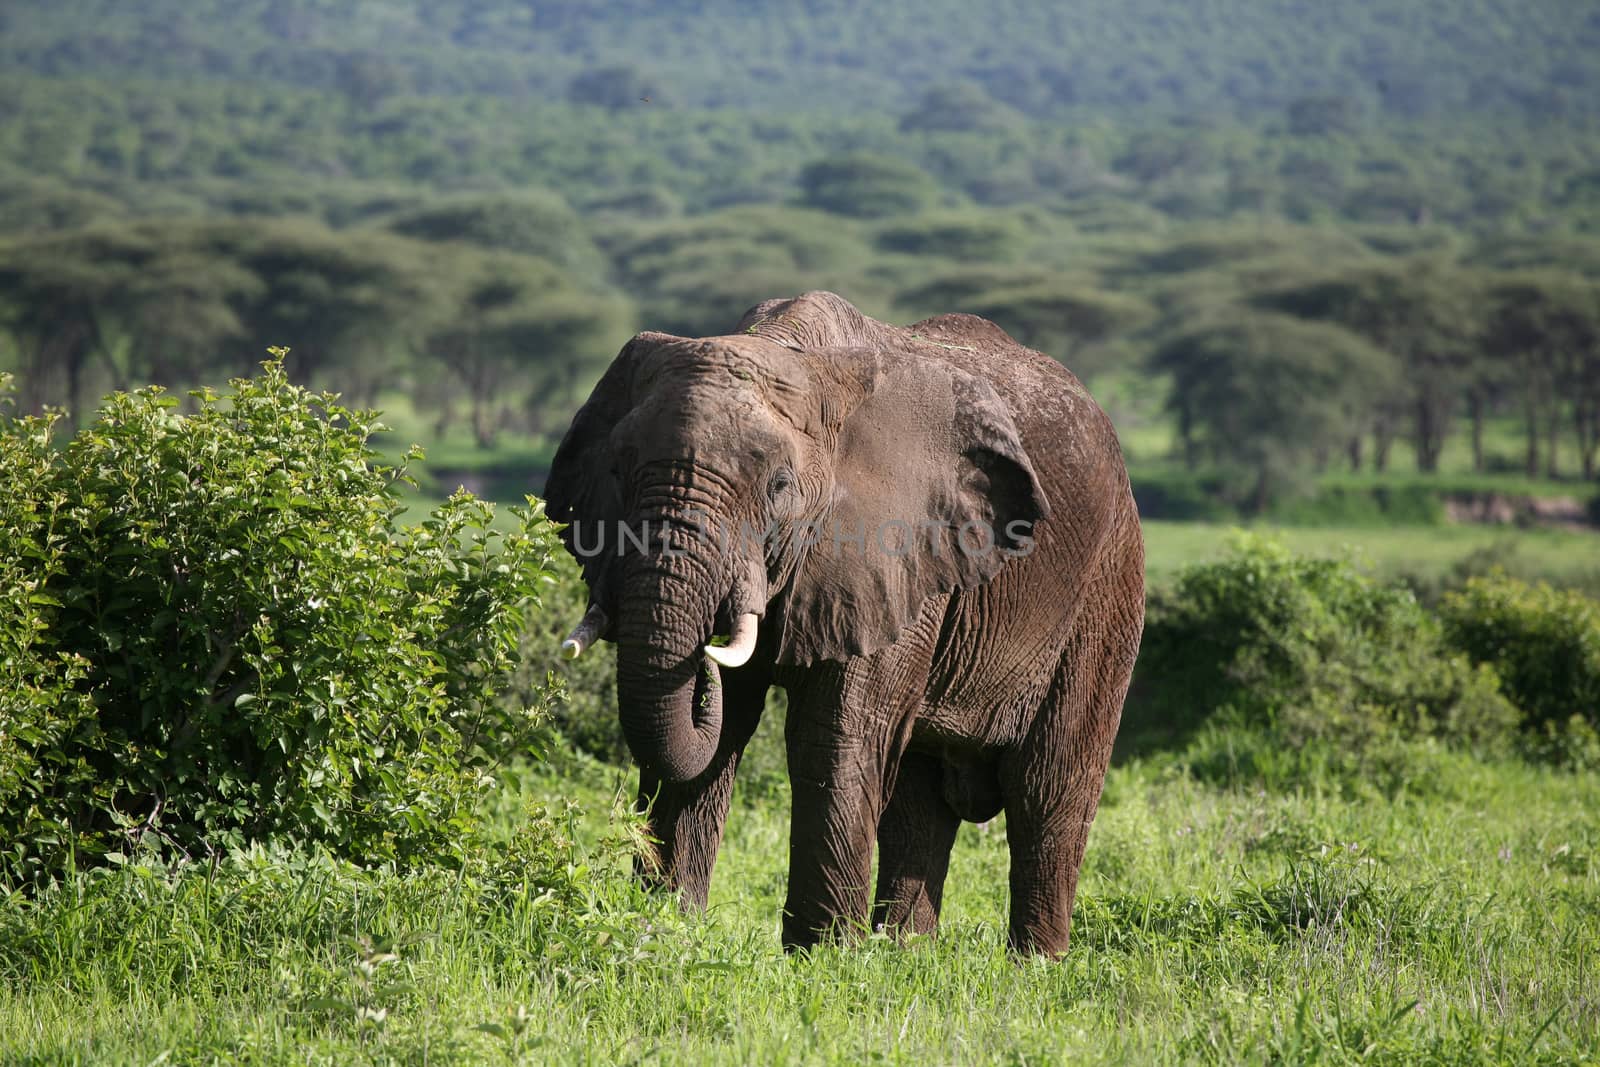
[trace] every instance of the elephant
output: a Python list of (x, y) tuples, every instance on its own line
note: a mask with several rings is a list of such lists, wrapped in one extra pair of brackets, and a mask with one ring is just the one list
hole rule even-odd
[[(896, 937), (936, 931), (951, 848), (962, 820), (984, 822), (1004, 811), (1010, 865), (1009, 944), (1019, 954), (1066, 952), (1078, 874), (1143, 630), (1143, 537), (1119, 443), (1109, 418), (1070, 371), (976, 315), (944, 314), (901, 328), (872, 319), (829, 291), (761, 302), (728, 335), (694, 339), (643, 331), (626, 343), (574, 418), (553, 459), (543, 498), (589, 588), (589, 607), (563, 648), (570, 657), (602, 637), (615, 643), (620, 726), (639, 769), (639, 799), (653, 842), (635, 864), (642, 877), (676, 890), (685, 908), (704, 908), (738, 764), (774, 685), (789, 697), (784, 742), (792, 793), (791, 852), (781, 940), (789, 951), (879, 928)], [(867, 894), (874, 846), (880, 863), (875, 894)]]

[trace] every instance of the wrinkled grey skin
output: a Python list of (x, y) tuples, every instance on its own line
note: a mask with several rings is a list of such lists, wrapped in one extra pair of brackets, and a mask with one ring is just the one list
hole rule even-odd
[[(1144, 547), (1120, 449), (1108, 419), (1069, 372), (976, 316), (944, 315), (902, 328), (873, 321), (831, 292), (761, 303), (728, 336), (698, 340), (642, 333), (626, 345), (573, 422), (555, 458), (545, 496), (583, 570), (618, 647), (619, 711), (659, 847), (641, 860), (641, 872), (676, 888), (688, 906), (704, 906), (738, 762), (773, 684), (788, 691), (787, 753), (794, 797), (784, 944), (792, 949), (879, 923), (895, 932), (934, 930), (958, 822), (1007, 815), (1011, 891), (1010, 942), (1018, 951), (1065, 952), (1078, 872), (1141, 636)], [(748, 665), (718, 669), (700, 649), (744, 612), (761, 615), (759, 643)], [(645, 548), (606, 535), (619, 522), (652, 538)], [(873, 845), (881, 851), (876, 896), (867, 893)]]

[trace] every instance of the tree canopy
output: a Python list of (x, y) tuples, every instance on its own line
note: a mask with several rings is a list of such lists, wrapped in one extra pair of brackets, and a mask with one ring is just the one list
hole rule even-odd
[[(24, 406), (66, 405), (81, 419), (104, 390), (154, 379), (176, 388), (249, 368), (269, 343), (292, 347), (289, 372), (367, 402), (402, 393), (440, 429), (464, 424), (486, 449), (511, 430), (549, 446), (596, 372), (636, 327), (715, 334), (762, 298), (830, 287), (873, 315), (902, 322), (949, 310), (981, 314), (1127, 401), (1128, 409), (1160, 418), (1159, 382), (1263, 409), (1222, 432), (1175, 393), (1167, 418), (1190, 420), (1170, 461), (1214, 466), (1239, 501), (1320, 465), (1437, 467), (1465, 414), (1476, 469), (1592, 477), (1600, 418), (1588, 289), (1600, 275), (1600, 20), (1573, 4), (1530, 9), (1501, 0), (1456, 0), (1419, 9), (1370, 0), (1325, 10), (1294, 0), (1219, 0), (1201, 12), (1164, 0), (1092, 0), (1066, 13), (1046, 5), (877, 4), (869, 21), (834, 3), (521, 3), (514, 0), (399, 0), (351, 8), (310, 0), (154, 0), (144, 5), (16, 0), (0, 37), (0, 370), (15, 370)], [(1264, 382), (1320, 382), (1346, 421), (1259, 394), (1244, 367)], [(1263, 484), (1262, 452), (1273, 433), (1284, 438)], [(1359, 391), (1323, 378), (1361, 374)]]
[(1393, 356), (1338, 326), (1303, 321), (1287, 315), (1238, 309), (1221, 321), (1194, 327), (1169, 338), (1151, 354), (1150, 368), (1171, 375), (1172, 385), (1168, 406), (1173, 411), (1187, 462), (1193, 467), (1203, 459), (1241, 468), (1248, 474), (1249, 508), (1260, 513), (1303, 467), (1320, 462), (1363, 432), (1367, 414), (1401, 378)]

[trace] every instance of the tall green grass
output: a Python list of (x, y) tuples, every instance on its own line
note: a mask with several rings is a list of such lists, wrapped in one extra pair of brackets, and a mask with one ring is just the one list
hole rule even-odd
[(788, 958), (778, 949), (777, 924), (784, 883), (787, 798), (768, 789), (737, 799), (707, 915), (685, 918), (622, 878), (614, 852), (596, 843), (622, 772), (582, 762), (524, 785), (530, 794), (580, 800), (589, 816), (575, 824), (570, 864), (555, 888), (442, 872), (363, 871), (296, 854), (257, 854), (175, 871), (131, 866), (79, 877), (55, 895), (0, 904), (0, 1063), (397, 1063), (490, 1062), (575, 1063), (1574, 1062), (1600, 1050), (1600, 783), (1523, 765), (1482, 764), (1442, 752), (1448, 768), (1387, 799), (1313, 780), (1292, 794), (1200, 784), (1169, 758), (1114, 766), (1085, 864), (1070, 956), (1059, 963), (1011, 960), (1002, 949), (1006, 898), (1004, 822), (964, 827), (954, 856), (941, 935), (904, 947), (880, 939)]

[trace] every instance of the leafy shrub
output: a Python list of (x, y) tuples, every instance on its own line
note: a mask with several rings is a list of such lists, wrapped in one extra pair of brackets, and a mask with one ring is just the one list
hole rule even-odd
[(541, 611), (530, 622), (522, 637), (521, 660), (508, 695), (513, 704), (538, 701), (550, 683), (557, 685), (544, 726), (547, 752), (573, 749), (606, 762), (622, 764), (630, 759), (617, 712), (615, 685), (615, 645), (605, 641), (598, 642), (575, 661), (560, 656), (560, 644), (587, 611), (587, 590), (575, 561), (563, 552), (551, 561), (552, 582), (541, 596)]
[(1291, 525), (1322, 526), (1405, 526), (1442, 525), (1445, 519), (1444, 507), (1438, 492), (1428, 485), (1404, 485), (1392, 487), (1322, 487), (1307, 495), (1289, 495), (1275, 502), (1268, 510), (1275, 522)]
[(1525, 725), (1544, 740), (1535, 743), (1544, 755), (1564, 761), (1600, 766), (1596, 729), (1600, 727), (1600, 604), (1575, 592), (1556, 589), (1543, 582), (1532, 585), (1501, 574), (1469, 578), (1462, 589), (1445, 595), (1439, 608), (1447, 640), (1477, 662), (1492, 665), (1501, 678), (1507, 695), (1523, 713)]
[(492, 507), (460, 492), (417, 525), (400, 525), (402, 470), (375, 464), (368, 437), (382, 428), (373, 416), (289, 384), (279, 352), (256, 380), (236, 380), (229, 395), (198, 391), (193, 415), (157, 388), (111, 396), (93, 424), (59, 451), (51, 443), (51, 417), (0, 421), (0, 832), (0, 880), (48, 878), (71, 864), (96, 861), (142, 843), (202, 854), (278, 836), (316, 841), (349, 858), (409, 860), (455, 857), (473, 826), (473, 801), (491, 764), (517, 750), (528, 734), (527, 716), (507, 713), (497, 699), (514, 664), (525, 615), (556, 543), (538, 509), (517, 509), (510, 532), (492, 530)]
[(1481, 752), (1502, 750), (1515, 731), (1516, 712), (1500, 693), (1493, 670), (1475, 666), (1445, 643), (1439, 626), (1404, 588), (1376, 583), (1343, 561), (1297, 558), (1279, 545), (1242, 534), (1228, 560), (1187, 568), (1173, 588), (1151, 596), (1128, 727), (1135, 736), (1187, 735), (1220, 710), (1224, 721), (1266, 739), (1267, 748), (1300, 761), (1309, 746), (1336, 772), (1369, 771), (1391, 755), (1394, 743), (1429, 736)]
[[(50, 587), (70, 577), (73, 560), (58, 527), (58, 514), (67, 502), (53, 482), (55, 455), (50, 438), (56, 415), (8, 420), (0, 425), (0, 850), (11, 851), (11, 837), (23, 824), (19, 798), (44, 776), (56, 776), (87, 789), (94, 785), (85, 773), (52, 756), (73, 747), (72, 739), (95, 730), (95, 704), (82, 686), (92, 664), (84, 655), (51, 641), (50, 626), (60, 604)], [(0, 375), (0, 395), (9, 392), (10, 375)]]

